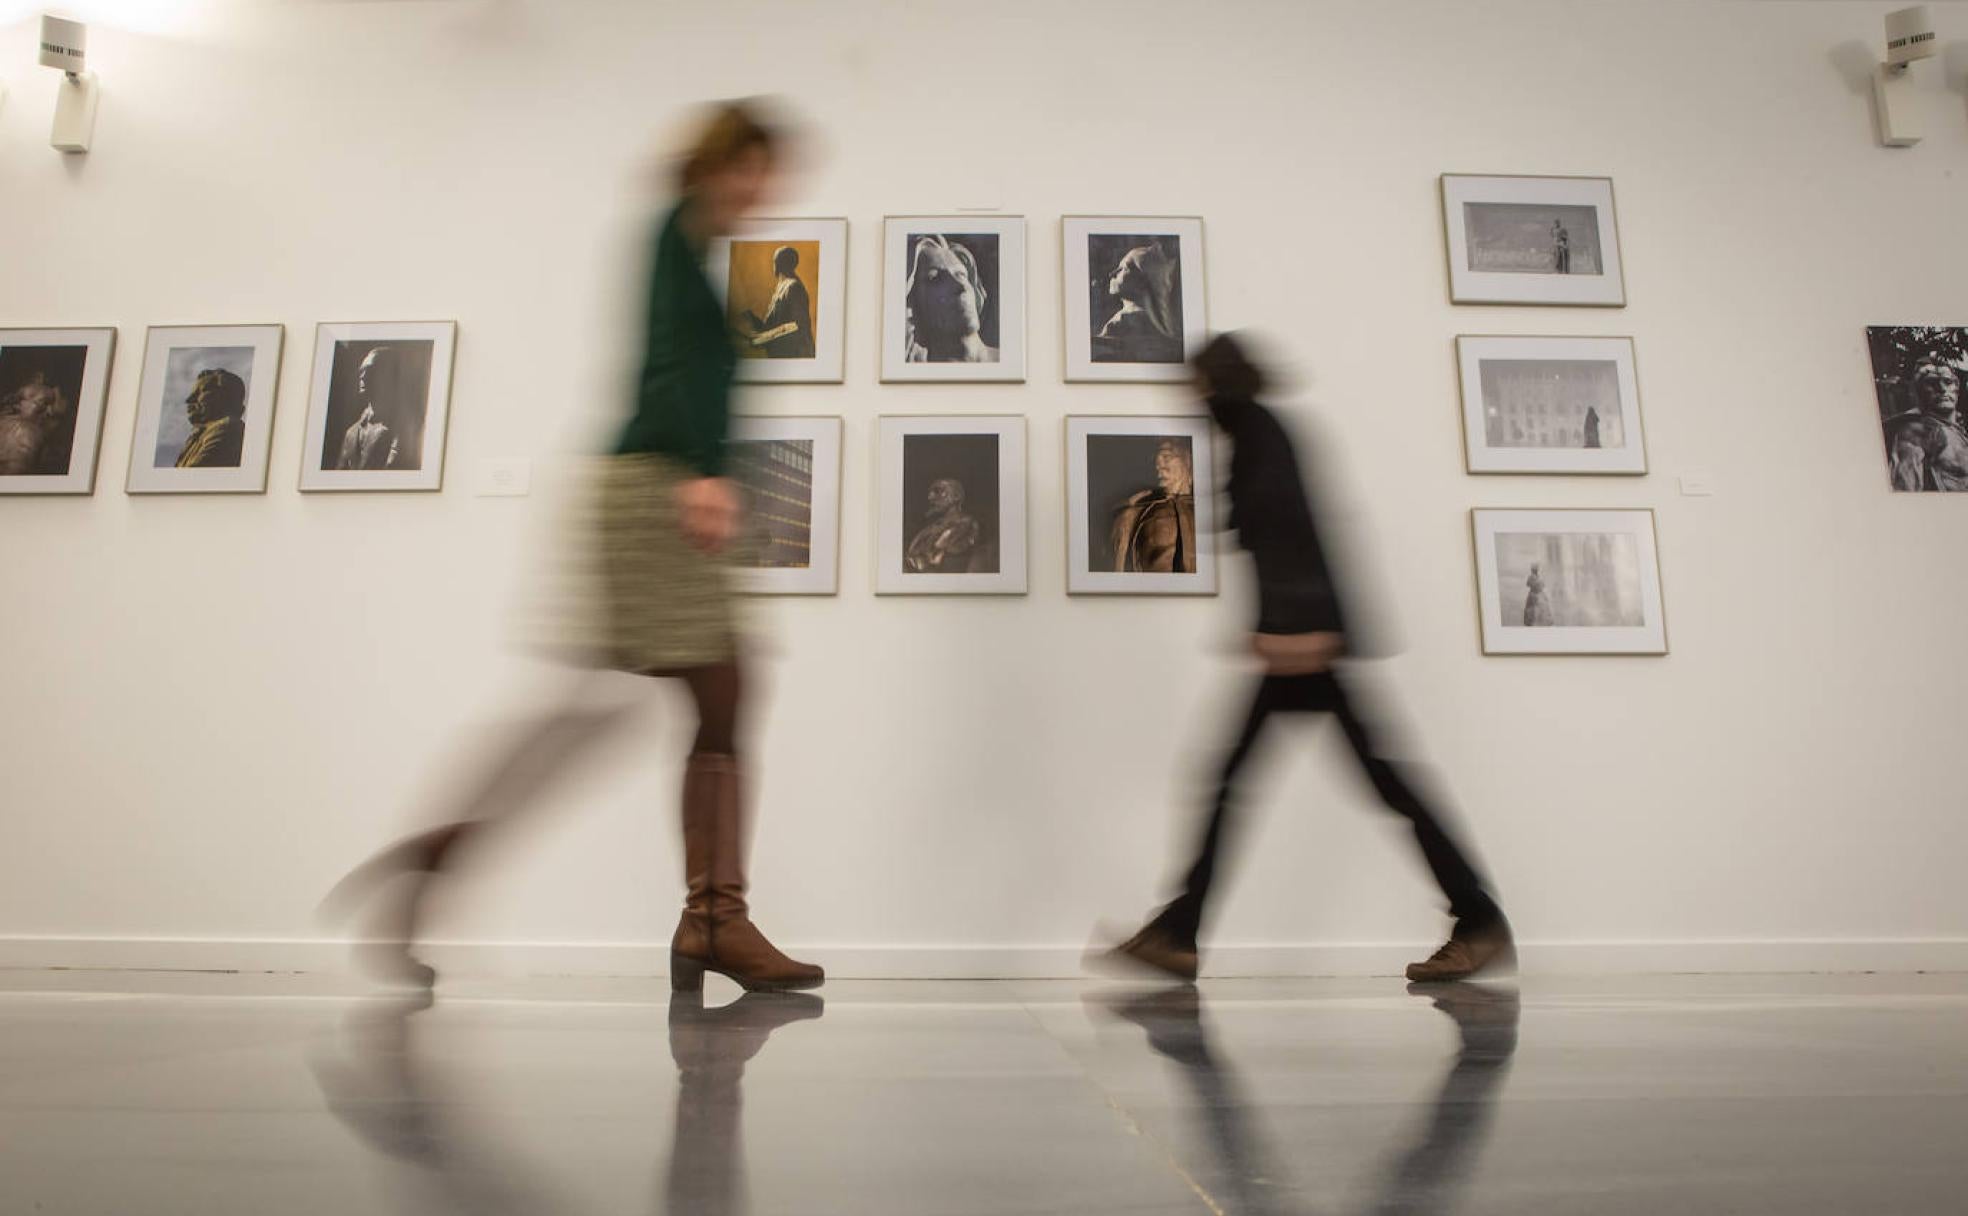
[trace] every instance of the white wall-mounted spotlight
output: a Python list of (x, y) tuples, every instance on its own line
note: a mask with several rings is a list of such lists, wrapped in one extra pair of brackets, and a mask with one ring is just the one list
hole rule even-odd
[(1903, 147), (1915, 145), (1924, 137), (1924, 125), (1909, 70), (1911, 63), (1937, 55), (1940, 46), (1928, 6), (1918, 5), (1889, 13), (1886, 17), (1887, 59), (1876, 66), (1872, 80), (1879, 141), (1886, 146)]
[(51, 139), (51, 146), (66, 153), (83, 153), (89, 150), (94, 129), (99, 93), (98, 82), (93, 74), (86, 71), (87, 28), (84, 23), (44, 14), (41, 24), (39, 63), (65, 73), (59, 89)]

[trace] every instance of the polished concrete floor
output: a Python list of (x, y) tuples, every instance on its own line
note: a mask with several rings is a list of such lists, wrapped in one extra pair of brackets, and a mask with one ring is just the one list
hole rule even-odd
[(1237, 981), (1161, 990), (1068, 983), (833, 983), (821, 998), (737, 997), (734, 989), (674, 1003), (659, 980), (447, 984), (435, 1002), (396, 1000), (327, 978), (0, 972), (0, 1213), (554, 1213), (834, 1213), (948, 1216), (1263, 1213), (1968, 1213), (1968, 976), (1621, 978), (1409, 991), (1398, 981)]

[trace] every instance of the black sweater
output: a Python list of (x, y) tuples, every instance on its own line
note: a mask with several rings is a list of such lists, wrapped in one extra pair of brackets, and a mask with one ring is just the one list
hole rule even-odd
[(1214, 420), (1233, 442), (1229, 481), (1230, 527), (1237, 531), (1241, 546), (1253, 555), (1259, 586), (1259, 632), (1275, 634), (1346, 632), (1340, 597), (1329, 568), (1291, 439), (1272, 411), (1253, 400), (1212, 396), (1208, 403)]

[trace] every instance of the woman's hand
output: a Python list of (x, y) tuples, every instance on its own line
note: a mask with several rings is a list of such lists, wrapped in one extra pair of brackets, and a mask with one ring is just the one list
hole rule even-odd
[(703, 477), (681, 483), (675, 492), (684, 536), (691, 546), (707, 554), (721, 553), (736, 536), (739, 524), (740, 502), (736, 487), (730, 479), (719, 477)]
[(1252, 651), (1264, 662), (1268, 675), (1289, 676), (1316, 674), (1327, 669), (1343, 648), (1342, 634), (1331, 632), (1301, 634), (1252, 634)]

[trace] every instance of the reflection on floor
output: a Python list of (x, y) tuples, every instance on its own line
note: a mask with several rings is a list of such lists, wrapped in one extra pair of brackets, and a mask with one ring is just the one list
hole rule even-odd
[(0, 972), (0, 1213), (909, 1213), (913, 1216), (1211, 1213), (1956, 1213), (1968, 1184), (1968, 976), (1662, 977), (1405, 988), (1394, 981), (1237, 981), (1156, 990), (1067, 983), (838, 983), (819, 996), (670, 997), (660, 980), (449, 984), (436, 1002), (377, 996), (335, 978)]

